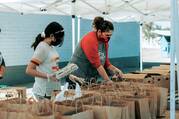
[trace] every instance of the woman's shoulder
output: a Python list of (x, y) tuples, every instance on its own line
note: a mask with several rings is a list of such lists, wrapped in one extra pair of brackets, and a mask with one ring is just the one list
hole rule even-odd
[(81, 47), (92, 46), (96, 46), (98, 43), (97, 36), (96, 38), (96, 33), (94, 32), (89, 32), (86, 36), (85, 35), (81, 41)]
[(88, 40), (90, 39), (90, 41), (94, 41), (92, 40), (96, 41), (97, 40), (96, 33), (93, 31), (89, 32), (83, 37), (83, 39)]
[(48, 47), (48, 44), (47, 43), (42, 41), (42, 42), (39, 43), (37, 47), (44, 48), (44, 47)]
[(96, 32), (92, 31), (90, 33), (89, 31), (86, 35), (86, 36), (95, 37), (96, 36)]
[(37, 47), (36, 50), (48, 50), (49, 49), (49, 45), (48, 44), (44, 42), (40, 42)]

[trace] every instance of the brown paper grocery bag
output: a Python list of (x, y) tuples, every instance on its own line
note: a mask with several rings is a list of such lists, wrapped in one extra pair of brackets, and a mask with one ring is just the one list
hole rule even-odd
[(122, 113), (123, 107), (117, 107), (109, 106), (105, 106), (91, 105), (85, 105), (85, 107), (93, 110), (94, 114), (94, 119), (121, 119), (122, 115)]
[(157, 92), (150, 92), (150, 94), (151, 95), (147, 96), (149, 100), (149, 109), (151, 114), (151, 118), (154, 119), (156, 119), (157, 113)]
[(123, 74), (123, 78), (127, 80), (128, 81), (141, 82), (143, 82), (145, 78), (146, 76), (147, 78), (147, 74), (133, 74), (127, 73), (129, 74)]
[(142, 99), (138, 99), (136, 102), (136, 111), (137, 119), (151, 119), (151, 115), (149, 109), (149, 103), (147, 98), (140, 98)]
[(54, 107), (54, 112), (57, 113), (55, 112), (62, 114), (64, 114), (69, 112), (73, 112), (77, 109), (75, 107), (71, 106), (61, 105), (55, 104)]
[(7, 115), (7, 119), (32, 119), (34, 118), (30, 118), (28, 113), (26, 112), (18, 112), (20, 111), (13, 112), (9, 112), (11, 111), (7, 112), (8, 116)]
[(157, 90), (158, 88), (158, 97), (157, 102), (158, 100), (157, 107), (157, 116), (165, 116), (165, 113), (167, 109), (167, 104), (168, 90), (167, 88), (158, 87)]
[(149, 108), (149, 103), (148, 98), (140, 97), (126, 97), (124, 98), (126, 101), (129, 100), (135, 101), (135, 115), (136, 119), (151, 119), (151, 114)]
[(18, 111), (18, 109), (16, 110), (12, 110), (5, 108), (0, 108), (0, 119), (37, 119), (35, 118), (34, 117), (31, 113), (22, 111)]
[(129, 112), (129, 119), (136, 119), (135, 116), (135, 102), (133, 101), (127, 101), (128, 108)]
[(69, 118), (69, 114), (71, 116), (73, 114), (77, 114), (74, 112), (83, 112), (82, 108), (83, 109), (82, 105), (83, 107), (83, 104), (81, 100), (76, 100), (72, 101), (66, 100), (67, 101), (60, 102), (56, 102), (53, 104), (53, 108), (55, 117), (55, 119), (61, 119), (63, 115), (67, 115), (65, 117), (66, 119), (68, 115)]
[(52, 106), (52, 102), (46, 99), (36, 102), (34, 102), (31, 106), (30, 112), (35, 115), (38, 116), (47, 116), (52, 115), (53, 111)]
[(92, 110), (88, 110), (82, 111), (82, 110), (79, 112), (74, 111), (66, 114), (62, 116), (62, 119), (94, 119), (93, 111)]
[(28, 105), (24, 99), (21, 99), (17, 98), (19, 99), (4, 100), (0, 102), (0, 119), (16, 119), (14, 118), (21, 119), (27, 118), (32, 119), (28, 116), (30, 115), (29, 111), (31, 106), (29, 104)]
[(7, 119), (8, 113), (7, 109), (0, 108), (0, 119)]
[(111, 107), (117, 107), (122, 108), (121, 117), (123, 119), (135, 119), (135, 102), (132, 100), (127, 100), (115, 99), (117, 100), (112, 100), (110, 104)]
[[(32, 119), (62, 119), (60, 118), (55, 118), (55, 116), (53, 115), (40, 116), (34, 116), (33, 114)], [(28, 118), (23, 118), (26, 119)]]

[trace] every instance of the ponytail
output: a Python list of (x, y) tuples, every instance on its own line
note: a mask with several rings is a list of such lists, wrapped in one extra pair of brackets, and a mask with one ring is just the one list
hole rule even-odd
[(104, 19), (103, 17), (99, 16), (95, 17), (92, 24), (94, 29), (95, 28), (97, 30), (99, 30), (102, 23), (103, 23)]
[(42, 37), (41, 38), (41, 34), (38, 34), (35, 40), (35, 41), (31, 46), (31, 48), (35, 48), (33, 49), (35, 50), (39, 43), (45, 39)]

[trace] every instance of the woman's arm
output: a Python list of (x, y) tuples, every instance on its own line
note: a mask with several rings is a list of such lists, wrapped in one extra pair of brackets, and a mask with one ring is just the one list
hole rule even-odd
[(27, 67), (26, 69), (26, 73), (34, 77), (38, 77), (42, 78), (47, 79), (47, 74), (45, 73), (40, 72), (36, 70), (36, 67), (37, 65), (31, 62), (30, 62)]
[(97, 69), (97, 70), (101, 77), (105, 80), (110, 80), (103, 66), (101, 64)]
[(31, 62), (30, 62), (27, 67), (26, 69), (26, 73), (34, 77), (39, 77), (44, 79), (48, 79), (49, 77), (49, 79), (54, 81), (58, 81), (55, 76), (56, 75), (50, 75), (46, 73), (40, 72), (36, 70), (37, 65)]
[(5, 66), (1, 65), (3, 66), (0, 66), (0, 79), (3, 78), (4, 72), (5, 74)]
[(3, 57), (2, 59), (2, 64), (0, 64), (0, 79), (4, 76), (6, 67), (5, 64)]
[(106, 68), (110, 71), (110, 73), (111, 71), (114, 76), (115, 74), (120, 75), (118, 76), (122, 78), (123, 72), (119, 69), (111, 64)]
[(106, 72), (103, 66), (101, 64), (97, 69), (98, 72), (102, 78), (106, 81), (107, 81), (107, 84), (112, 84), (112, 82)]

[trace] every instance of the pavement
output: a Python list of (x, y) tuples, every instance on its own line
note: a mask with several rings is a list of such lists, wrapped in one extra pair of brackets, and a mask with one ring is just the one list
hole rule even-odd
[(168, 57), (165, 53), (162, 53), (160, 48), (143, 48), (142, 51), (142, 61), (144, 62), (148, 62), (163, 63), (169, 63), (170, 61), (169, 55)]

